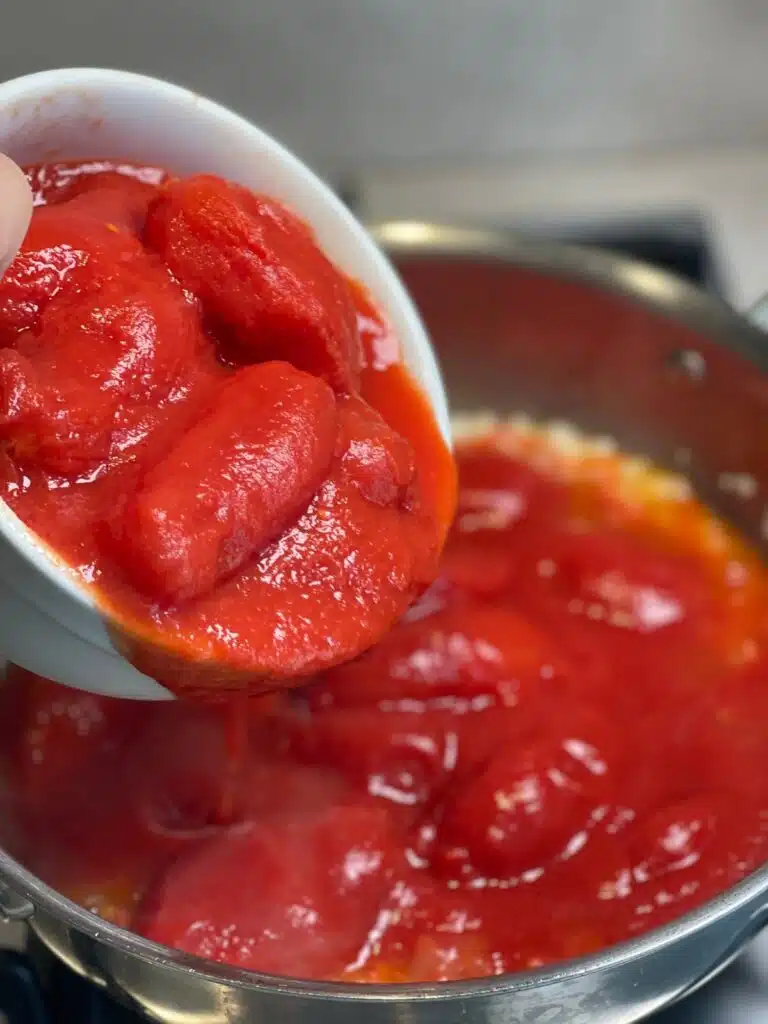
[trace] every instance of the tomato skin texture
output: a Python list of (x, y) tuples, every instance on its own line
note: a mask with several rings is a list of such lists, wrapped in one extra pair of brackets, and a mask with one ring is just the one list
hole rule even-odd
[(419, 714), (394, 712), (387, 715), (386, 729), (382, 729), (381, 714), (375, 709), (353, 708), (327, 711), (313, 715), (308, 721), (299, 720), (291, 730), (290, 749), (300, 760), (340, 770), (354, 786), (387, 803), (398, 819), (407, 823), (417, 821), (424, 807), (457, 768), (460, 758), (463, 766), (462, 718), (443, 712)]
[(336, 404), (332, 391), (322, 381), (293, 369), (289, 364), (267, 363), (238, 371), (215, 393), (209, 406), (162, 461), (148, 471), (116, 529), (117, 552), (139, 587), (167, 601), (185, 600), (210, 591), (221, 581), (235, 572), (297, 519), (327, 474), (336, 441)]
[(38, 329), (42, 313), (57, 295), (74, 292), (93, 283), (99, 286), (119, 273), (125, 264), (142, 255), (142, 249), (136, 237), (111, 229), (103, 222), (67, 208), (50, 207), (36, 211), (19, 252), (0, 281), (0, 346), (12, 345), (19, 332)]
[(562, 592), (564, 600), (583, 602), (582, 614), (588, 614), (587, 607), (591, 608), (596, 621), (603, 621), (612, 628), (649, 636), (667, 631), (679, 631), (688, 620), (706, 616), (708, 600), (706, 581), (699, 568), (681, 556), (655, 554), (649, 546), (625, 536), (593, 532), (573, 535), (553, 554), (555, 561), (555, 592)]
[[(355, 478), (356, 460), (347, 460), (349, 432), (345, 425), (352, 404), (357, 417), (360, 399), (342, 396), (337, 402), (339, 422), (336, 451), (327, 477), (297, 522), (237, 573), (194, 601), (171, 608), (162, 622), (170, 648), (139, 646), (129, 654), (134, 664), (148, 675), (166, 680), (179, 693), (194, 697), (214, 691), (221, 696), (244, 688), (254, 694), (297, 683), (302, 678), (353, 657), (382, 637), (408, 607), (435, 570), (439, 552), (432, 519), (414, 501), (401, 502), (399, 494), (389, 506), (369, 500)], [(372, 437), (384, 421), (370, 408)], [(190, 646), (202, 652), (200, 662), (192, 662), (184, 655)], [(183, 656), (175, 661), (173, 644), (178, 636)], [(229, 634), (215, 627), (220, 621), (228, 622)], [(370, 467), (365, 467), (365, 482), (367, 487)]]
[(348, 396), (341, 400), (344, 411), (337, 447), (342, 453), (342, 469), (346, 477), (355, 484), (363, 497), (373, 505), (381, 507), (395, 506), (410, 507), (417, 498), (411, 491), (416, 473), (413, 449), (408, 441), (389, 427), (384, 420), (368, 403), (355, 396)]
[(711, 798), (698, 796), (689, 798), (656, 810), (649, 818), (637, 826), (630, 835), (630, 847), (634, 860), (634, 873), (638, 881), (643, 882), (662, 878), (670, 873), (687, 869), (697, 864), (705, 855), (725, 817), (718, 805), (718, 801)]
[(281, 359), (325, 378), (339, 392), (350, 392), (358, 389), (361, 358), (354, 303), (346, 281), (322, 252), (306, 226), (276, 201), (212, 177), (200, 176), (170, 183), (149, 214), (145, 235), (148, 244), (160, 254), (182, 283), (201, 298), (206, 308), (236, 335), (235, 358), (242, 362)]
[[(374, 644), (434, 578), (455, 495), (455, 475), (431, 410), (400, 360), (395, 340), (362, 286), (348, 279), (321, 251), (310, 228), (279, 203), (210, 175), (179, 181), (160, 169), (95, 160), (28, 167), (36, 207), (24, 245), (0, 284), (0, 494), (29, 528), (82, 578), (107, 617), (115, 645), (137, 666), (175, 692), (197, 697), (287, 687)], [(387, 361), (377, 363), (386, 340)]]
[(546, 479), (525, 463), (485, 445), (472, 445), (470, 458), (464, 458), (457, 511), (441, 567), (441, 576), (459, 590), (482, 600), (502, 601), (521, 573), (528, 538), (546, 536), (548, 523), (559, 520), (559, 507), (565, 504), (567, 496), (561, 486)]
[(501, 748), (481, 773), (457, 787), (444, 810), (440, 831), (445, 839), (466, 848), (473, 864), (497, 877), (515, 877), (564, 851), (569, 840), (588, 826), (595, 808), (609, 800), (612, 793), (610, 782), (611, 765), (588, 731), (566, 728), (561, 736), (534, 738), (524, 744)]
[(115, 173), (105, 172), (80, 181), (61, 197), (60, 201), (67, 199), (67, 211), (90, 218), (94, 223), (105, 225), (109, 231), (138, 238), (143, 236), (147, 215), (159, 192), (158, 185)]
[(148, 896), (142, 912), (144, 934), (153, 940), (200, 955), (255, 970), (304, 977), (328, 974), (339, 961), (352, 961), (365, 940), (370, 921), (385, 893), (394, 853), (383, 812), (362, 806), (341, 806), (308, 814), (303, 820), (274, 821), (230, 831), (201, 846), (183, 862), (179, 862)]
[(374, 649), (360, 659), (341, 666), (326, 675), (309, 693), (313, 706), (357, 706), (388, 702), (464, 700), (487, 698), (499, 704), (516, 705), (538, 689), (554, 686), (567, 675), (568, 667), (549, 637), (513, 610), (468, 602), (438, 612), (424, 619), (403, 623), (390, 632)]
[(18, 335), (14, 349), (0, 350), (0, 435), (6, 440), (16, 461), (63, 475), (85, 473), (111, 458), (116, 444), (138, 426), (147, 408), (164, 401), (184, 374), (187, 364), (200, 358), (206, 346), (196, 310), (160, 265), (131, 251), (117, 271), (92, 272), (93, 253), (88, 257), (89, 281), (52, 297), (41, 314), (37, 332)]

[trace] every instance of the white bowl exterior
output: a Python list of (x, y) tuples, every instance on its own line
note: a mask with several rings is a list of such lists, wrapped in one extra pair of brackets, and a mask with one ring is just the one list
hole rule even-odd
[[(450, 439), (447, 404), (435, 358), (417, 312), (386, 258), (335, 194), (286, 149), (240, 116), (192, 92), (166, 82), (126, 72), (103, 69), (66, 69), (39, 73), (0, 84), (0, 149), (20, 163), (101, 157), (165, 166), (182, 175), (204, 172), (220, 175), (283, 200), (312, 226), (322, 247), (336, 264), (365, 285), (385, 313), (399, 338), (404, 361), (430, 400), (445, 439)], [(169, 692), (135, 669), (116, 652), (102, 615), (72, 574), (67, 574), (4, 503), (0, 501), (0, 648), (11, 660), (60, 682), (118, 696), (148, 699), (169, 699)]]

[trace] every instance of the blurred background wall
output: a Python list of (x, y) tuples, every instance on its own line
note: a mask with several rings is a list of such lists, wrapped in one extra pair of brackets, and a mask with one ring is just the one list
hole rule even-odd
[(740, 306), (752, 301), (768, 285), (768, 0), (0, 0), (0, 76), (9, 77), (50, 66), (109, 65), (166, 76), (232, 105), (273, 132), (355, 199), (359, 212), (370, 219), (405, 217), (482, 221), (518, 225), (524, 220), (567, 222), (587, 218), (666, 215), (667, 211), (692, 210), (716, 241), (730, 297)]
[(4, 78), (52, 65), (105, 64), (150, 72), (176, 79), (231, 104), (262, 122), (327, 174), (336, 175), (372, 165), (644, 149), (768, 143), (768, 2), (761, 0), (320, 0), (0, 0), (0, 72)]

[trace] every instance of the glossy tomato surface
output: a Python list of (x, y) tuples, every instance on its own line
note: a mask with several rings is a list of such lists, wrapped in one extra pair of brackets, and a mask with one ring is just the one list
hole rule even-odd
[[(231, 707), (125, 706), (14, 673), (5, 689), (3, 725), (12, 737), (7, 772), (24, 810), (16, 826), (31, 867), (91, 909), (166, 944), (237, 966), (301, 977), (386, 982), (451, 980), (522, 970), (589, 953), (669, 921), (733, 884), (765, 861), (768, 850), (768, 669), (765, 571), (755, 555), (691, 496), (659, 496), (650, 476), (631, 497), (608, 485), (621, 456), (605, 456), (606, 466), (563, 464), (541, 438), (536, 458), (511, 434), (459, 446), (460, 500), (439, 580), (377, 647), (291, 694), (245, 701)], [(395, 488), (409, 464), (403, 459), (386, 486)]]

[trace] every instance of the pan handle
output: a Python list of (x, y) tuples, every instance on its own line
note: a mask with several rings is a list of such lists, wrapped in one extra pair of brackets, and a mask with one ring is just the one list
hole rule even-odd
[(27, 898), (19, 895), (4, 882), (0, 882), (0, 919), (10, 922), (26, 922), (34, 915), (34, 904)]

